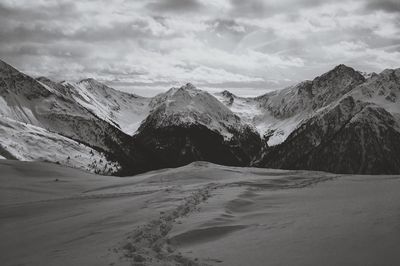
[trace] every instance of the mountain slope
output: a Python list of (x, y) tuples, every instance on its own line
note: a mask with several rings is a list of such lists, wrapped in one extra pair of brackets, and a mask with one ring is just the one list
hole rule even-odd
[(373, 75), (363, 83), (346, 92), (342, 97), (317, 111), (314, 115), (307, 119), (291, 133), (284, 142), (276, 146), (268, 148), (256, 165), (266, 167), (292, 169), (304, 169), (321, 170), (339, 173), (379, 174), (400, 174), (400, 114), (399, 110), (400, 80), (400, 70), (386, 70), (378, 75)]
[(283, 144), (269, 148), (259, 164), (265, 167), (291, 169), (305, 169), (320, 170), (338, 173), (358, 173), (391, 174), (400, 172), (400, 127), (395, 118), (384, 109), (374, 104), (363, 103), (350, 96), (345, 98), (331, 108), (322, 111), (310, 119), (293, 132)]
[[(2, 62), (1, 68), (0, 99), (1, 103), (0, 116), (4, 118), (3, 128), (8, 130), (7, 134), (14, 144), (20, 142), (19, 152), (11, 147), (10, 142), (0, 138), (2, 153), (10, 158), (28, 160), (45, 160), (70, 165), (86, 169), (79, 162), (64, 160), (65, 154), (58, 147), (65, 145), (75, 147), (83, 145), (82, 149), (74, 148), (83, 157), (88, 156), (87, 152), (94, 150), (102, 159), (106, 158), (108, 165), (120, 175), (128, 175), (166, 167), (172, 167), (192, 162), (196, 160), (207, 160), (218, 163), (232, 165), (248, 165), (259, 152), (261, 143), (259, 136), (252, 126), (243, 124), (238, 117), (211, 95), (206, 92), (198, 90), (191, 85), (172, 89), (151, 99), (119, 92), (92, 79), (84, 80), (76, 84), (64, 82), (57, 83), (43, 77), (34, 79)], [(47, 148), (43, 147), (45, 156), (31, 154), (30, 150), (35, 147), (31, 139), (36, 139), (42, 143), (47, 143)], [(15, 135), (8, 124), (17, 123), (23, 134)], [(57, 154), (50, 156), (52, 147)], [(136, 126), (142, 124), (136, 133)], [(133, 137), (125, 133), (135, 134)], [(106, 169), (102, 168), (93, 171)]]
[(64, 84), (69, 87), (73, 97), (76, 101), (102, 119), (119, 128), (125, 133), (132, 136), (139, 127), (141, 122), (148, 114), (150, 110), (149, 106), (150, 98), (147, 98), (115, 90), (93, 79), (86, 79), (75, 84), (71, 83)]
[(387, 69), (378, 74), (374, 74), (362, 84), (358, 86), (352, 91), (350, 93), (354, 97), (361, 100), (365, 102), (369, 102), (374, 103), (384, 108), (393, 115), (397, 117), (400, 115), (400, 69)]
[(0, 144), (0, 154), (3, 158), (14, 159), (24, 161), (42, 161), (53, 162), (67, 166), (82, 169), (91, 172), (105, 174), (112, 174), (116, 173), (120, 170), (120, 166), (118, 162), (109, 161), (104, 153), (98, 151), (71, 139), (49, 131), (43, 128), (9, 119), (1, 116), (0, 123), (0, 133), (1, 137)]
[[(22, 73), (5, 63), (0, 61), (0, 116), (5, 118), (24, 123), (44, 129), (49, 132), (56, 133), (58, 138), (66, 137), (72, 140), (80, 143), (103, 154), (111, 164), (116, 163), (122, 166), (121, 171), (133, 173), (141, 172), (147, 169), (144, 165), (146, 160), (142, 159), (142, 155), (139, 148), (133, 143), (131, 138), (107, 122), (99, 118), (89, 110), (84, 107), (75, 101), (68, 87), (43, 79), (36, 80)], [(3, 149), (7, 150), (8, 146), (3, 143), (9, 139), (0, 138)], [(49, 157), (50, 161), (59, 161), (58, 159)], [(43, 139), (48, 135), (42, 135)], [(24, 128), (29, 131), (29, 127)], [(9, 137), (13, 137), (12, 133)], [(45, 142), (49, 140), (42, 140)]]
[[(255, 98), (250, 98), (234, 97), (229, 106), (233, 112), (237, 111), (239, 116), (244, 117), (248, 121), (255, 125), (261, 135), (266, 138), (268, 145), (272, 146), (283, 142), (293, 130), (305, 120), (312, 116), (316, 110), (328, 105), (341, 97), (358, 85), (365, 82), (365, 78), (358, 72), (351, 68), (344, 65), (339, 65), (332, 70), (310, 81), (305, 81), (293, 86), (280, 90), (271, 92)], [(229, 93), (225, 93), (226, 94), (224, 104)]]
[(379, 74), (372, 74), (365, 77), (354, 69), (341, 65), (311, 81), (305, 81), (291, 87), (252, 98), (240, 97), (225, 91), (214, 96), (189, 84), (178, 88), (173, 88), (152, 98), (146, 98), (117, 91), (89, 78), (77, 83), (57, 83), (43, 77), (34, 79), (22, 73), (0, 60), (0, 156), (9, 159), (51, 161), (100, 173), (130, 175), (160, 168), (180, 166), (194, 161), (202, 160), (224, 165), (241, 166), (255, 165), (261, 167), (319, 170), (341, 173), (400, 173), (400, 123), (400, 69), (386, 70)]
[(252, 127), (241, 122), (240, 118), (233, 113), (209, 93), (196, 89), (193, 85), (188, 84), (179, 88), (173, 88), (168, 91), (153, 98), (150, 104), (152, 110), (147, 118), (143, 122), (135, 136), (135, 140), (145, 145), (151, 153), (151, 157), (155, 159), (154, 164), (158, 164), (163, 167), (179, 166), (197, 160), (202, 160), (229, 165), (247, 165), (258, 153), (261, 145), (259, 135)]

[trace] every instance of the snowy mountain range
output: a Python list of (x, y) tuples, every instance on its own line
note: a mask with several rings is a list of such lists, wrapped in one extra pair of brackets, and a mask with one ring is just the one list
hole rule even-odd
[(93, 79), (86, 79), (76, 83), (68, 82), (55, 82), (43, 77), (33, 79), (0, 60), (0, 156), (9, 159), (55, 162), (64, 165), (102, 174), (129, 175), (160, 168), (180, 166), (198, 160), (202, 160), (224, 165), (269, 167), (276, 168), (321, 170), (339, 173), (400, 173), (400, 69), (386, 70), (379, 74), (366, 75), (344, 65), (340, 65), (328, 72), (310, 81), (305, 81), (285, 89), (250, 98), (240, 97), (226, 91), (214, 95), (196, 88), (190, 84), (177, 88), (173, 88), (152, 98), (147, 98), (113, 89)]

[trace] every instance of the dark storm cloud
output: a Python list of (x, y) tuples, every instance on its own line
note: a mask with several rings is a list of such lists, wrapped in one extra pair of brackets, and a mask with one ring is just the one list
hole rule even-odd
[(275, 8), (262, 1), (257, 0), (251, 1), (231, 0), (232, 6), (234, 7), (233, 9), (233, 13), (237, 14), (241, 14), (247, 16), (259, 16), (263, 15), (272, 14)]
[(59, 39), (65, 37), (65, 34), (61, 31), (57, 29), (51, 29), (43, 27), (39, 25), (10, 25), (10, 24), (6, 27), (0, 28), (0, 43), (11, 43), (25, 41), (30, 41), (46, 43), (50, 41)]
[(373, 1), (369, 1), (366, 5), (366, 8), (371, 11), (372, 10), (380, 10), (388, 12), (400, 12), (400, 1), (396, 0), (371, 0)]
[(260, 17), (271, 16), (284, 13), (291, 15), (296, 15), (300, 11), (311, 7), (313, 8), (336, 1), (337, 0), (327, 0), (323, 1), (319, 0), (287, 0), (275, 1), (253, 0), (244, 1), (242, 0), (229, 0), (232, 5), (232, 9), (231, 13), (236, 15), (250, 17)]
[(48, 5), (44, 8), (30, 8), (29, 5), (23, 6), (13, 6), (0, 3), (0, 18), (10, 18), (18, 21), (27, 20), (35, 20), (58, 19), (73, 18), (78, 12), (74, 3), (75, 2), (59, 2), (55, 1), (54, 3)]
[(158, 0), (154, 2), (152, 2), (147, 4), (147, 8), (153, 11), (162, 12), (194, 12), (202, 10), (204, 7), (201, 3), (200, 1), (194, 0), (171, 0), (167, 1), (163, 0)]
[[(119, 41), (128, 39), (167, 38), (177, 37), (179, 33), (162, 33), (157, 34), (153, 32), (148, 20), (135, 20), (135, 21), (121, 22), (116, 22), (108, 26), (99, 26), (95, 24), (82, 27), (72, 31), (65, 31), (61, 28), (54, 28), (48, 27), (42, 23), (32, 24), (21, 24), (14, 27), (10, 25), (7, 27), (0, 28), (0, 43), (5, 42), (10, 43), (20, 41), (32, 41), (40, 43), (47, 43), (51, 41), (69, 40), (73, 41), (74, 40), (93, 42), (115, 40)], [(162, 24), (158, 25), (162, 28)]]

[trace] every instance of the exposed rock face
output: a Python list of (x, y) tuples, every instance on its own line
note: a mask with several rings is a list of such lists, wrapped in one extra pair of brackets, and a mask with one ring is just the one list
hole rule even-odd
[(226, 90), (225, 90), (219, 94), (223, 97), (224, 101), (224, 105), (225, 104), (229, 106), (231, 106), (233, 103), (236, 97), (234, 94)]

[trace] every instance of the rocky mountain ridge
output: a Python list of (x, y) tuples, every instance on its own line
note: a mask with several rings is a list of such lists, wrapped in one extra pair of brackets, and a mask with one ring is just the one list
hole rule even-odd
[(275, 168), (321, 170), (339, 173), (400, 173), (400, 100), (400, 69), (386, 70), (378, 74), (366, 75), (344, 65), (340, 65), (328, 72), (310, 81), (305, 81), (282, 90), (267, 93), (257, 97), (241, 97), (226, 91), (212, 95), (189, 84), (171, 89), (152, 98), (147, 98), (113, 89), (93, 79), (86, 79), (76, 83), (64, 82), (54, 82), (44, 77), (33, 79), (0, 60), (0, 156), (9, 159), (49, 161), (104, 174), (129, 175), (160, 168), (180, 166), (198, 160), (202, 160), (224, 165), (270, 167)]

